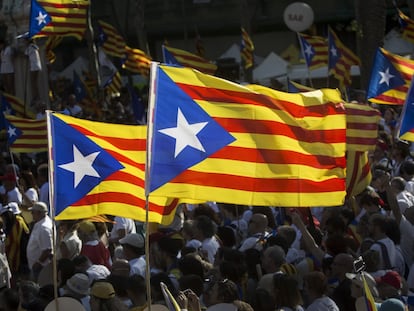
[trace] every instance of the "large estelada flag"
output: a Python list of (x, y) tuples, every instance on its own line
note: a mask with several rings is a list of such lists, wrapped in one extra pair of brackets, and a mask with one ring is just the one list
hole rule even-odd
[(199, 56), (183, 50), (175, 48), (165, 45), (163, 45), (162, 48), (163, 55), (163, 59), (164, 63), (196, 69), (204, 73), (214, 75), (217, 69), (217, 66), (209, 61)]
[(402, 105), (404, 104), (411, 80), (414, 73), (414, 61), (392, 53), (382, 48), (378, 48), (372, 69), (370, 81), (367, 93), (367, 97), (369, 101), (380, 104), (398, 105)]
[[(97, 215), (106, 214), (130, 218), (141, 221), (145, 221), (146, 217), (144, 185), (146, 141), (146, 127), (104, 123), (79, 119), (47, 111), (49, 150), (51, 165), (51, 194), (56, 220), (87, 218)], [(149, 203), (149, 222), (169, 224), (174, 217), (177, 199), (153, 198)]]
[(300, 33), (298, 33), (298, 37), (301, 48), (302, 54), (305, 60), (307, 66), (309, 70), (313, 70), (328, 65), (328, 44), (326, 39), (322, 37), (316, 36), (312, 36)]
[(44, 27), (48, 25), (51, 21), (52, 20), (50, 16), (42, 6), (35, 0), (31, 0), (30, 16), (29, 23), (29, 28), (28, 37), (30, 38), (39, 33)]
[(23, 152), (27, 153), (47, 151), (48, 144), (47, 139), (47, 127), (45, 119), (37, 120), (18, 117), (11, 115), (5, 115), (7, 137), (8, 141), (9, 148), (14, 152)]
[(75, 1), (71, 0), (38, 0), (39, 5), (44, 8), (44, 9), (52, 20), (45, 26), (34, 37), (54, 36), (56, 35), (63, 36), (72, 36), (80, 40), (82, 39), (87, 26), (87, 11), (89, 7), (89, 1), (83, 0), (79, 0)]
[(151, 196), (166, 196), (250, 205), (310, 207), (342, 205), (345, 195), (345, 175), (346, 117), (339, 91), (330, 89), (298, 94), (285, 93), (259, 86), (243, 86), (190, 69), (158, 65), (154, 64), (152, 73), (150, 111), (151, 119), (149, 125), (149, 176), (146, 180), (146, 191)]

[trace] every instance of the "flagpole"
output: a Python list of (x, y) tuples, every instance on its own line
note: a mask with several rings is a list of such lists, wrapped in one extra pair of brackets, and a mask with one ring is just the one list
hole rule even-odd
[(152, 61), (150, 71), (150, 84), (148, 104), (147, 117), (148, 126), (147, 127), (146, 154), (145, 177), (145, 194), (146, 200), (145, 204), (146, 214), (146, 219), (145, 223), (146, 227), (145, 246), (146, 268), (146, 282), (147, 298), (148, 310), (151, 311), (151, 297), (150, 274), (149, 247), (149, 195), (150, 191), (149, 187), (150, 183), (151, 157), (151, 140), (153, 132), (152, 124), (154, 123), (152, 118), (153, 112), (155, 108), (155, 91), (154, 87), (156, 82), (158, 63)]
[(53, 255), (52, 260), (53, 278), (54, 298), (55, 302), (56, 310), (59, 311), (59, 307), (58, 298), (59, 297), (57, 279), (57, 274), (56, 239), (56, 229), (54, 195), (54, 177), (53, 162), (55, 158), (53, 154), (52, 142), (51, 125), (52, 119), (51, 117), (52, 113), (49, 109), (46, 112), (48, 144), (48, 157), (49, 189), (49, 207), (50, 213), (52, 220), (52, 253)]

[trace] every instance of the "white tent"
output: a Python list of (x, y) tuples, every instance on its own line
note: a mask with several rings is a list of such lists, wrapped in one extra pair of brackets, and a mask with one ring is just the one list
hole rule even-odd
[(274, 52), (270, 52), (268, 56), (263, 60), (261, 64), (256, 67), (253, 71), (253, 80), (259, 82), (272, 78), (285, 77), (287, 73), (288, 62), (283, 59)]
[(63, 77), (69, 79), (69, 80), (73, 80), (73, 72), (76, 71), (76, 73), (80, 76), (82, 76), (82, 71), (89, 71), (89, 61), (81, 56), (79, 56), (76, 60), (56, 76), (61, 77)]
[[(218, 57), (218, 59), (229, 58), (234, 58), (237, 63), (240, 63), (241, 61), (240, 51), (240, 47), (238, 44), (234, 43), (222, 54)], [(254, 57), (254, 63), (257, 65), (262, 63), (263, 59), (263, 57), (261, 57), (255, 54)]]
[[(306, 65), (307, 64), (301, 64), (297, 65), (289, 66), (287, 76), (292, 80), (305, 80), (309, 78), (327, 78), (328, 76), (328, 68), (327, 66), (321, 67), (317, 69), (309, 71)], [(351, 69), (351, 76), (356, 76), (360, 75), (360, 73), (359, 66), (352, 66)], [(286, 80), (286, 78), (282, 78), (281, 80)]]
[(384, 40), (384, 49), (391, 52), (392, 53), (402, 55), (414, 54), (414, 44), (407, 41), (407, 40), (403, 39), (401, 35), (397, 30), (393, 29), (385, 35)]

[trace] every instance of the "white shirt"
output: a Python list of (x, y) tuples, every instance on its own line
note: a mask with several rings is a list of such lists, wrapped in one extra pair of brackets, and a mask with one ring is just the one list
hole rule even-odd
[(30, 188), (26, 190), (25, 194), (29, 200), (31, 200), (33, 202), (37, 202), (39, 200), (39, 196), (37, 190), (34, 188)]
[(339, 311), (339, 309), (335, 302), (330, 298), (326, 296), (323, 296), (323, 297), (315, 299), (306, 309), (306, 311)]
[[(53, 226), (52, 221), (49, 216), (46, 215), (45, 217), (34, 224), (28, 243), (27, 248), (27, 254), (28, 264), (30, 268), (36, 263), (44, 250), (49, 249), (53, 250), (53, 241), (52, 228)], [(45, 265), (50, 262), (47, 260), (41, 264)]]
[(23, 198), (20, 190), (16, 187), (13, 188), (13, 189), (7, 192), (7, 201), (8, 203), (13, 202), (15, 202), (19, 204), (20, 206), (22, 203)]

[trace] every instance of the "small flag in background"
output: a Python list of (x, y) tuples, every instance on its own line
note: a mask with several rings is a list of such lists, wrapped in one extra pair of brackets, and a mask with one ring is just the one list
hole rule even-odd
[(162, 47), (163, 55), (163, 59), (164, 63), (168, 64), (175, 65), (192, 68), (200, 71), (207, 74), (214, 75), (217, 69), (216, 65), (203, 58), (199, 56), (183, 50), (163, 45)]
[(414, 61), (389, 52), (382, 48), (379, 48), (376, 54), (372, 70), (371, 77), (367, 94), (367, 98), (372, 102), (380, 104), (403, 105), (405, 101), (406, 96), (410, 83), (412, 77), (414, 73)]
[(401, 10), (397, 9), (398, 11), (398, 17), (399, 21), (402, 31), (402, 37), (408, 41), (412, 43), (414, 43), (414, 21), (404, 14)]
[(300, 43), (302, 54), (305, 60), (307, 66), (309, 70), (316, 69), (328, 65), (328, 46), (327, 41), (324, 37), (305, 35), (307, 34), (298, 33), (298, 38)]
[(45, 51), (47, 60), (49, 64), (53, 64), (55, 62), (56, 58), (56, 56), (53, 50), (55, 48), (60, 44), (63, 38), (62, 36), (49, 36), (47, 39), (45, 46)]
[(203, 43), (201, 39), (201, 36), (197, 33), (196, 37), (195, 42), (196, 51), (197, 55), (204, 58), (205, 56), (205, 51)]
[(29, 21), (29, 33), (28, 35), (30, 38), (39, 33), (43, 28), (49, 24), (52, 20), (50, 16), (46, 10), (35, 0), (31, 0), (30, 20)]
[(75, 1), (71, 0), (38, 0), (38, 2), (46, 11), (51, 16), (51, 21), (47, 26), (43, 27), (39, 33), (35, 37), (53, 36), (57, 35), (64, 36), (72, 36), (80, 40), (82, 40), (87, 24), (87, 11), (89, 7), (89, 1), (83, 0), (79, 0)]
[(87, 103), (87, 100), (89, 96), (88, 91), (84, 83), (76, 72), (75, 70), (73, 73), (74, 77), (73, 78), (74, 92), (78, 103)]
[(130, 96), (131, 100), (131, 104), (133, 111), (135, 121), (139, 124), (146, 124), (146, 107), (143, 102), (141, 97), (137, 94), (134, 88), (128, 84), (127, 86)]
[(399, 138), (405, 140), (410, 141), (414, 141), (414, 91), (413, 82), (411, 82), (411, 85), (407, 94), (406, 99), (401, 117), (401, 123), (399, 131)]
[(22, 100), (19, 98), (7, 93), (1, 93), (0, 112), (0, 130), (6, 129), (6, 124), (5, 115), (12, 115), (22, 117), (34, 118), (34, 114), (26, 110), (25, 106)]
[(347, 192), (347, 197), (349, 198), (357, 195), (363, 192), (369, 186), (372, 177), (371, 172), (371, 165), (367, 151), (360, 151), (349, 150), (347, 153), (347, 172), (346, 176)]
[(115, 27), (99, 19), (99, 40), (105, 53), (115, 57), (124, 58), (126, 53), (125, 46), (126, 48), (126, 43), (124, 39), (118, 32)]
[(352, 82), (351, 77), (351, 66), (355, 65), (359, 65), (360, 61), (358, 57), (348, 48), (340, 41), (338, 37), (333, 30), (329, 26), (328, 33), (328, 45), (329, 55), (328, 68), (331, 74), (339, 81), (341, 88), (343, 88), (351, 85)]
[[(51, 182), (54, 206), (56, 207), (55, 214), (57, 220), (87, 218), (98, 215), (105, 214), (130, 218), (140, 221), (145, 221), (146, 217), (144, 185), (146, 149), (146, 127), (96, 122), (71, 117), (56, 113), (47, 112), (47, 120), (50, 131), (49, 151), (52, 155), (52, 178)], [(149, 204), (149, 222), (169, 224), (173, 219), (178, 201), (173, 199), (159, 198), (151, 198)]]
[(377, 311), (377, 309), (374, 298), (371, 292), (367, 282), (364, 275), (364, 272), (361, 272), (361, 276), (363, 281), (364, 295), (365, 300), (366, 304), (366, 310), (369, 311)]
[(6, 129), (9, 147), (14, 152), (23, 152), (27, 153), (47, 151), (47, 125), (45, 119), (37, 120), (18, 117), (10, 115), (5, 115), (6, 125)]
[(122, 67), (126, 70), (146, 76), (148, 76), (151, 62), (151, 58), (147, 55), (141, 50), (133, 48), (127, 46), (125, 47), (126, 53), (126, 58), (124, 58)]
[(151, 84), (150, 90), (155, 97), (155, 109), (149, 113), (154, 117), (149, 121), (150, 145), (149, 177), (146, 188), (150, 196), (165, 196), (252, 205), (293, 206), (320, 206), (321, 202), (327, 206), (341, 205), (345, 196), (345, 171), (346, 119), (339, 91), (326, 89), (300, 94), (285, 93), (259, 86), (243, 86), (195, 71), (191, 69), (157, 65), (155, 80), (157, 85)]
[(243, 28), (241, 28), (241, 45), (240, 49), (241, 53), (241, 58), (243, 59), (244, 63), (244, 68), (248, 69), (254, 65), (254, 53), (253, 55), (254, 49), (254, 45), (247, 31)]

